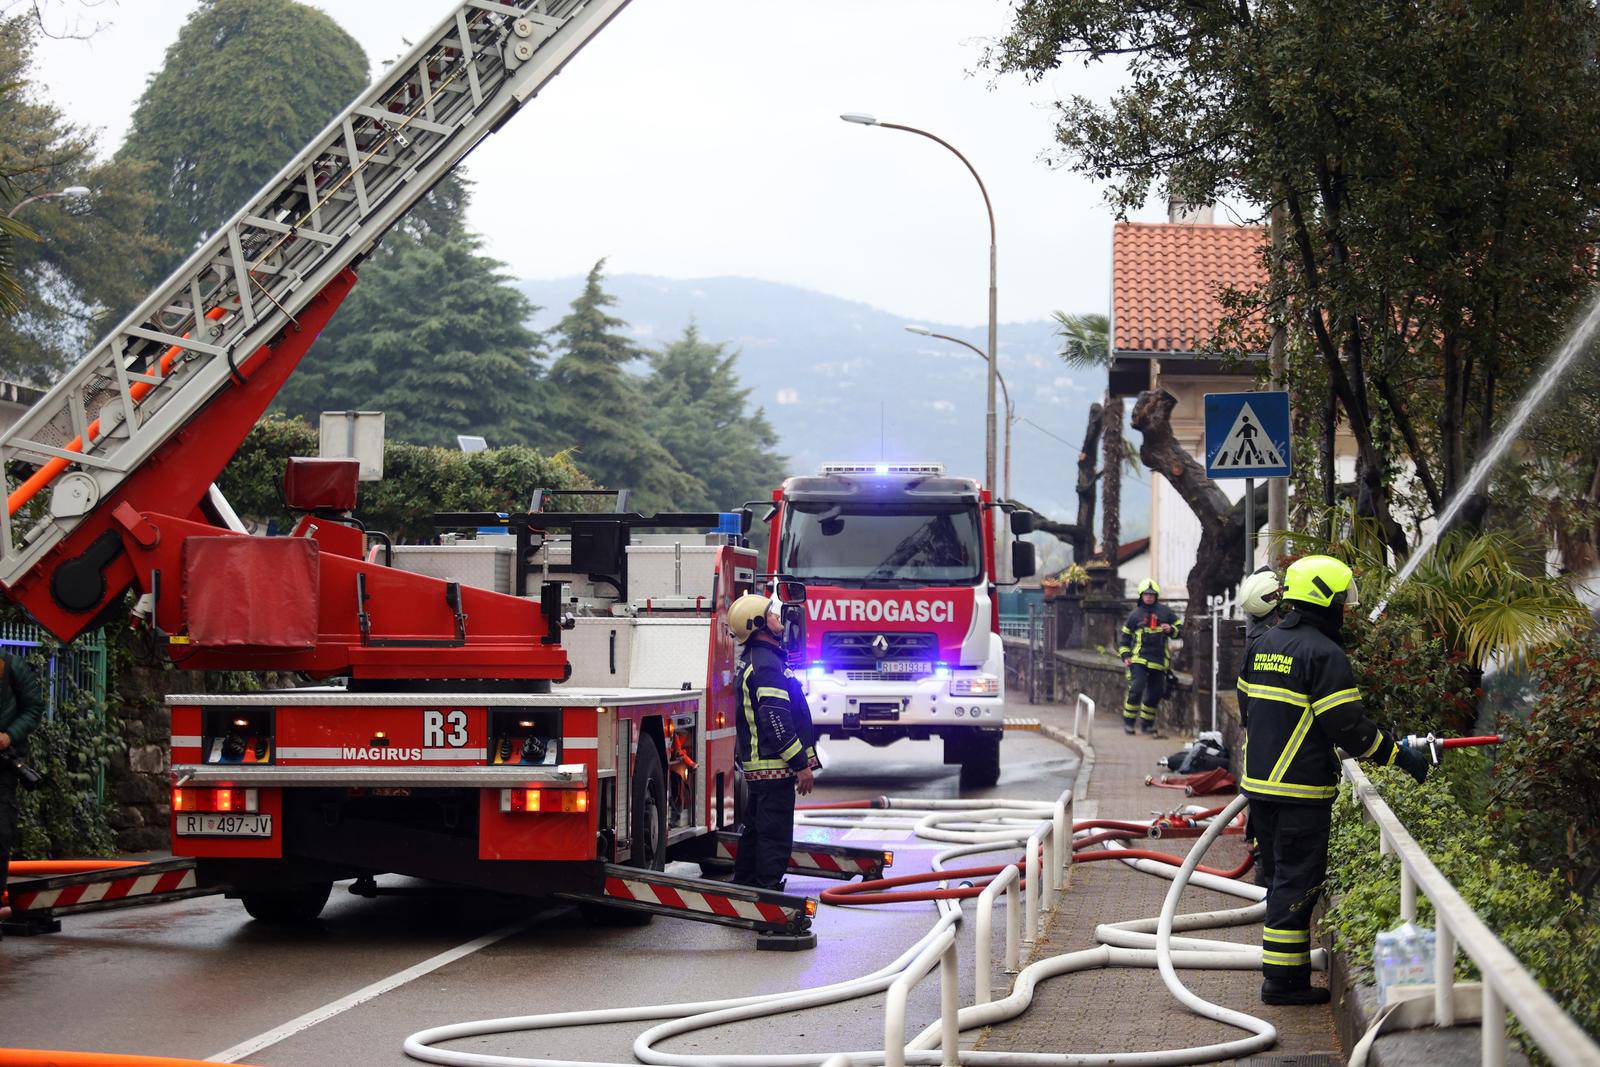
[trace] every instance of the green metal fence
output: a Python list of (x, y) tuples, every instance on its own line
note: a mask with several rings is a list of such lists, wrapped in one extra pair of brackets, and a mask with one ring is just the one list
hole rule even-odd
[(30, 621), (0, 621), (0, 650), (29, 657), (41, 648), (50, 647), (45, 675), (41, 680), (47, 697), (48, 715), (53, 716), (62, 704), (90, 697), (96, 715), (103, 713), (106, 701), (107, 671), (107, 648), (103, 630), (96, 630), (63, 647), (49, 641), (40, 627)]

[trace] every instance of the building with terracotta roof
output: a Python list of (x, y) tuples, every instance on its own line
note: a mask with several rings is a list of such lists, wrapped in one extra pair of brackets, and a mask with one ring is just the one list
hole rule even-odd
[[(1265, 280), (1264, 249), (1265, 227), (1213, 224), (1211, 209), (1174, 205), (1168, 223), (1120, 223), (1113, 235), (1110, 390), (1114, 396), (1133, 397), (1145, 389), (1164, 388), (1178, 399), (1171, 418), (1174, 434), (1197, 459), (1204, 460), (1203, 400), (1205, 393), (1251, 391), (1265, 365), (1267, 334), (1263, 328), (1257, 358), (1224, 368), (1213, 343), (1225, 317), (1224, 292), (1253, 290)], [(1187, 599), (1186, 579), (1195, 559), (1201, 532), (1199, 521), (1169, 482), (1157, 473), (1151, 482), (1149, 571), (1170, 599)], [(1242, 480), (1218, 482), (1233, 501), (1243, 496)]]

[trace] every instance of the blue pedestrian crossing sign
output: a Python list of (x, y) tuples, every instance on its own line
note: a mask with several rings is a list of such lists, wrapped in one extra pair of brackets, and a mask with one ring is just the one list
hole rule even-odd
[(1291, 467), (1289, 397), (1286, 391), (1205, 394), (1204, 398), (1205, 460), (1207, 474), (1213, 478), (1260, 478), (1289, 476)]

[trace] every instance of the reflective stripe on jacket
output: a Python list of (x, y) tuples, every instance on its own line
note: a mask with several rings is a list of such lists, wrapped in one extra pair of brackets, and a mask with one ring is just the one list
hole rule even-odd
[(1273, 626), (1276, 616), (1271, 614), (1262, 618), (1251, 618), (1246, 625), (1246, 638), (1241, 663), (1241, 668), (1236, 683), (1237, 695), (1241, 727), (1248, 729), (1249, 723), (1249, 709), (1244, 670), (1249, 661), (1250, 654), (1257, 640)]
[(1345, 651), (1298, 612), (1292, 612), (1252, 643), (1238, 686), (1248, 701), (1249, 729), (1241, 788), (1246, 793), (1278, 801), (1329, 804), (1337, 792), (1339, 769), (1335, 746), (1356, 757), (1393, 765), (1398, 750), (1394, 742), (1366, 716)]
[(1118, 647), (1119, 656), (1159, 670), (1165, 670), (1168, 665), (1168, 636), (1158, 628), (1164, 623), (1173, 626), (1172, 639), (1180, 635), (1182, 621), (1172, 609), (1159, 601), (1153, 605), (1137, 604), (1122, 629)]
[(747, 778), (784, 778), (816, 764), (813, 727), (805, 695), (787, 667), (782, 651), (764, 642), (753, 639), (746, 644), (738, 675), (739, 710), (736, 722), (736, 760)]

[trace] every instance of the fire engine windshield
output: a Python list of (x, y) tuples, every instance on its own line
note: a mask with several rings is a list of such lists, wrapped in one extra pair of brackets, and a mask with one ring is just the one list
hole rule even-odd
[(982, 534), (977, 507), (969, 504), (860, 505), (806, 501), (787, 503), (780, 551), (782, 572), (807, 580), (868, 584), (976, 584), (983, 576)]

